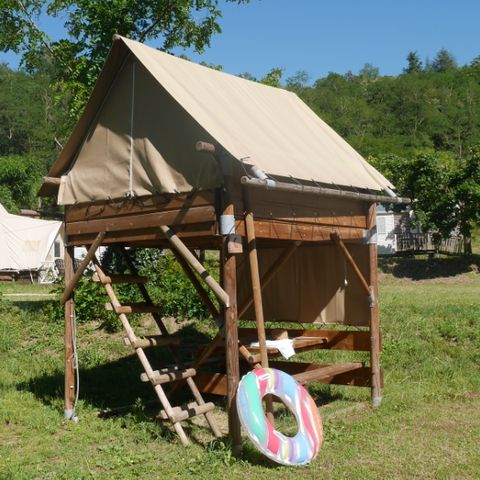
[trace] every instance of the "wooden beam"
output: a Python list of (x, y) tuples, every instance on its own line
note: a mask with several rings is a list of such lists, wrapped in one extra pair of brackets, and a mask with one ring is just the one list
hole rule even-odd
[[(66, 419), (72, 419), (75, 415), (74, 409), (76, 394), (76, 381), (74, 360), (74, 339), (75, 305), (73, 297), (70, 294), (64, 306), (64, 349), (65, 360), (64, 383), (64, 414)], [(66, 247), (64, 261), (65, 273), (64, 279), (66, 286), (72, 282), (74, 275), (74, 247)]]
[[(261, 277), (261, 290), (263, 291), (273, 279), (275, 275), (278, 271), (294, 253), (301, 243), (297, 241), (292, 244), (282, 252), (274, 263), (265, 274)], [(242, 317), (254, 302), (253, 296), (246, 301), (239, 307), (238, 314), (238, 318), (242, 318)]]
[[(239, 456), (243, 450), (240, 423), (236, 407), (236, 394), (240, 378), (239, 367), (239, 359), (237, 321), (238, 321), (237, 310), (237, 290), (236, 267), (236, 256), (228, 252), (228, 235), (225, 235), (222, 247), (222, 260), (221, 265), (223, 272), (223, 286), (226, 292), (229, 296), (229, 303), (224, 309), (225, 331), (226, 367), (227, 373), (227, 401), (228, 415), (230, 439), (232, 443), (232, 450), (235, 455)], [(225, 208), (224, 213), (229, 211)]]
[(150, 213), (126, 215), (105, 219), (101, 218), (75, 222), (66, 224), (66, 231), (67, 235), (76, 235), (94, 233), (101, 231), (109, 232), (128, 231), (139, 229), (153, 229), (155, 225), (195, 224), (215, 221), (215, 209), (212, 205), (204, 206)]
[[(266, 342), (261, 281), (260, 276), (255, 234), (255, 224), (248, 197), (248, 192), (244, 189), (245, 219), (245, 224), (247, 236), (248, 248), (248, 254), (251, 277), (252, 290), (254, 305), (257, 333), (260, 351), (260, 361), (262, 368), (268, 368), (269, 364)], [(271, 394), (265, 397), (266, 407), (267, 419), (274, 425), (273, 408), (273, 404)], [(250, 353), (247, 358), (251, 358)]]
[(372, 406), (379, 407), (382, 399), (381, 393), (380, 346), (380, 331), (378, 305), (378, 276), (376, 232), (376, 204), (371, 204), (369, 211), (369, 227), (371, 240), (368, 245), (369, 265), (370, 295), (370, 327), (371, 349), (370, 359), (371, 375), (371, 392)]
[(162, 232), (169, 241), (172, 246), (199, 275), (203, 280), (212, 290), (221, 303), (228, 308), (231, 299), (227, 292), (221, 287), (205, 268), (185, 245), (170, 227), (165, 225), (159, 227)]
[(336, 233), (332, 233), (331, 237), (334, 242), (340, 249), (343, 253), (349, 263), (354, 271), (362, 286), (367, 296), (370, 296), (371, 290), (369, 285), (349, 251), (340, 237)]
[(139, 215), (150, 213), (189, 209), (195, 207), (211, 206), (214, 205), (214, 196), (212, 192), (208, 191), (203, 191), (190, 195), (179, 194), (165, 195), (152, 195), (137, 197), (133, 199), (122, 198), (114, 200), (105, 200), (67, 206), (65, 209), (65, 219), (67, 223), (72, 223), (80, 221), (126, 216)]
[(106, 234), (103, 230), (102, 232), (98, 233), (95, 240), (88, 250), (86, 255), (75, 272), (73, 276), (66, 285), (65, 288), (64, 293), (62, 297), (61, 302), (63, 304), (70, 298), (75, 287), (83, 274), (85, 269), (92, 260), (99, 246), (101, 245)]
[[(353, 227), (320, 225), (313, 223), (282, 222), (275, 219), (255, 219), (255, 225), (256, 235), (257, 239), (264, 238), (280, 240), (300, 241), (309, 242), (331, 241), (331, 233), (338, 232), (345, 240), (359, 240), (364, 238), (364, 229)], [(237, 220), (235, 225), (236, 233), (243, 236), (246, 236), (245, 224), (243, 219)]]
[[(326, 339), (326, 342), (318, 344), (316, 348), (321, 349), (360, 351), (370, 352), (370, 333), (366, 331), (325, 330), (327, 329), (313, 330), (289, 329), (288, 330), (288, 337), (292, 339), (313, 338), (317, 337)], [(239, 337), (242, 342), (247, 343), (255, 339), (256, 334), (256, 329), (252, 328), (239, 328)], [(267, 338), (273, 338), (277, 329), (266, 329), (266, 334)]]
[(220, 315), (219, 311), (210, 298), (200, 282), (190, 267), (188, 263), (180, 253), (176, 249), (172, 249), (172, 251), (180, 265), (192, 284), (213, 318), (218, 324), (220, 321), (219, 319)]
[[(314, 383), (342, 385), (360, 387), (370, 387), (371, 383), (371, 373), (369, 367), (361, 367), (341, 373), (333, 374), (327, 377), (319, 374), (317, 379)], [(198, 387), (202, 392), (214, 395), (226, 396), (227, 392), (227, 376), (220, 373), (202, 372), (198, 372), (195, 378)], [(276, 368), (284, 371), (292, 375), (299, 374), (315, 369), (319, 369), (331, 366), (329, 365), (310, 364), (306, 363), (282, 361), (272, 361), (270, 364), (272, 368)], [(380, 369), (380, 380), (382, 386), (383, 382), (382, 371)]]

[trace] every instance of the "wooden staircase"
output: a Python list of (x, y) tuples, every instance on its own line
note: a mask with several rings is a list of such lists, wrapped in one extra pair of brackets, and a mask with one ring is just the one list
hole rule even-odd
[[(154, 305), (145, 285), (149, 281), (147, 277), (139, 276), (127, 252), (122, 250), (123, 254), (131, 272), (131, 275), (108, 275), (104, 273), (96, 257), (93, 258), (95, 268), (94, 281), (102, 283), (109, 298), (110, 302), (106, 304), (106, 308), (115, 312), (118, 316), (123, 326), (126, 336), (124, 340), (125, 344), (134, 350), (141, 363), (144, 370), (140, 378), (142, 382), (150, 382), (163, 408), (159, 415), (161, 419), (170, 421), (184, 445), (188, 445), (190, 441), (182, 427), (181, 422), (198, 415), (204, 415), (215, 437), (222, 437), (221, 433), (212, 414), (215, 405), (211, 402), (205, 402), (194, 380), (196, 373), (195, 368), (184, 368), (178, 359), (172, 347), (178, 346), (179, 339), (170, 337), (160, 315), (161, 308)], [(136, 336), (127, 316), (132, 313), (151, 313), (160, 331), (161, 335)], [(185, 381), (190, 389), (195, 401), (182, 406), (172, 406), (162, 386), (168, 383), (180, 381)], [(138, 286), (145, 302), (141, 304), (122, 305), (119, 301), (112, 286), (112, 284), (130, 283)], [(154, 346), (169, 348), (175, 364), (158, 370), (153, 369), (143, 349)]]

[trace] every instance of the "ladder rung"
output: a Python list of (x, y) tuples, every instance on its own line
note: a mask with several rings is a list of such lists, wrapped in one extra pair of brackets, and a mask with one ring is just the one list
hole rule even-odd
[(137, 337), (137, 338), (133, 344), (129, 341), (128, 337), (124, 337), (124, 342), (126, 346), (131, 346), (134, 348), (144, 348), (158, 346), (156, 347), (165, 346), (178, 346), (180, 343), (180, 339), (176, 337), (172, 337), (160, 335), (148, 335), (146, 336)]
[[(136, 275), (109, 275), (105, 277), (105, 283), (116, 284), (128, 283), (131, 284), (144, 284), (148, 282), (148, 277)], [(100, 279), (97, 273), (94, 273), (93, 278), (93, 282), (100, 282)]]
[[(116, 313), (120, 314), (121, 313), (125, 314), (140, 313), (162, 313), (162, 307), (141, 303), (143, 304), (137, 304), (123, 305), (117, 308)], [(113, 311), (115, 310), (110, 302), (107, 302), (105, 305), (106, 310)]]
[[(153, 376), (151, 382), (153, 385), (157, 385), (176, 381), (185, 379), (196, 375), (196, 370), (192, 368), (189, 368), (184, 370), (172, 369), (163, 369), (159, 371), (158, 370), (153, 372)], [(150, 381), (146, 373), (142, 373), (140, 377), (142, 382), (146, 382)]]
[[(210, 411), (214, 410), (215, 406), (212, 402), (208, 402), (199, 406), (196, 402), (193, 402), (188, 404), (172, 408), (173, 412), (173, 416), (171, 420), (175, 423), (176, 422), (187, 420), (189, 418), (210, 412)], [(161, 410), (159, 415), (162, 419), (166, 420), (170, 419), (166, 413), (165, 410)]]

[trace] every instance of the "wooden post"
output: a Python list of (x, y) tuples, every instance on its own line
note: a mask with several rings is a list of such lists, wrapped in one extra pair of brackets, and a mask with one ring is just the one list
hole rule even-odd
[[(87, 253), (72, 277), (69, 281), (65, 283), (65, 288), (64, 293), (62, 297), (61, 302), (63, 304), (70, 298), (73, 291), (76, 285), (82, 276), (84, 271), (88, 265), (92, 260), (98, 248), (101, 244), (104, 238), (105, 238), (106, 232), (100, 232), (88, 250)], [(65, 282), (67, 278), (65, 274)]]
[[(74, 352), (75, 304), (72, 291), (69, 297), (65, 303), (64, 308), (64, 335), (65, 357), (65, 374), (64, 378), (65, 382), (64, 391), (64, 415), (66, 419), (76, 419), (75, 409), (76, 385), (74, 358)], [(65, 270), (64, 280), (66, 285), (70, 284), (74, 276), (74, 247), (66, 247), (64, 260)]]
[(223, 287), (229, 296), (230, 300), (228, 308), (224, 306), (226, 367), (227, 375), (227, 401), (229, 432), (234, 455), (238, 456), (242, 454), (241, 428), (236, 407), (236, 394), (239, 382), (239, 359), (237, 322), (236, 259), (233, 254), (228, 253), (228, 236), (225, 236), (222, 246), (222, 255)]
[(368, 251), (369, 261), (369, 276), (371, 293), (370, 294), (370, 309), (371, 307), (370, 322), (371, 353), (370, 357), (371, 375), (371, 392), (372, 406), (376, 407), (380, 406), (382, 398), (381, 393), (380, 364), (380, 332), (378, 302), (378, 285), (377, 262), (376, 208), (376, 204), (372, 204), (369, 209), (368, 221), (369, 233)]
[[(250, 271), (251, 275), (252, 291), (254, 302), (255, 315), (257, 332), (257, 337), (259, 342), (261, 365), (264, 369), (269, 367), (267, 350), (262, 296), (262, 290), (260, 278), (257, 249), (256, 244), (255, 228), (254, 219), (248, 196), (248, 192), (244, 189), (243, 194), (245, 210), (245, 223), (248, 245), (248, 251)], [(273, 406), (272, 397), (269, 395), (265, 398), (267, 417), (272, 424), (274, 420), (273, 415)]]
[(238, 345), (237, 306), (236, 259), (234, 254), (229, 251), (229, 244), (232, 239), (234, 226), (234, 207), (230, 197), (233, 189), (232, 174), (233, 176), (231, 158), (219, 156), (221, 152), (217, 152), (214, 145), (203, 142), (197, 142), (196, 151), (209, 153), (214, 155), (223, 174), (224, 182), (221, 193), (222, 214), (220, 218), (221, 233), (223, 237), (222, 242), (220, 262), (221, 274), (221, 283), (228, 296), (228, 303), (222, 302), (224, 315), (225, 344), (227, 381), (227, 400), (229, 433), (233, 454), (237, 456), (242, 454), (241, 428), (236, 406), (236, 393), (239, 381), (239, 349)]

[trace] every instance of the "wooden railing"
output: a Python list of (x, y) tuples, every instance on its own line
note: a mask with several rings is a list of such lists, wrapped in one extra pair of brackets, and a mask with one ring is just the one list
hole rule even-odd
[(414, 233), (410, 234), (396, 234), (396, 251), (400, 253), (402, 252), (417, 253), (450, 253), (457, 254), (462, 253), (463, 241), (463, 236), (452, 236), (439, 242), (435, 242), (432, 234), (428, 233)]

